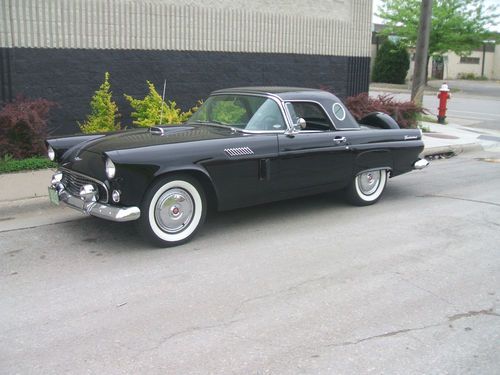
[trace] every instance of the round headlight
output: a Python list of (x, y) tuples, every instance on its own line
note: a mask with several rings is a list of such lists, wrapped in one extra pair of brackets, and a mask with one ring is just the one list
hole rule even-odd
[(116, 168), (114, 164), (110, 158), (108, 158), (107, 157), (105, 166), (106, 174), (109, 179), (113, 179), (115, 177), (116, 169)]
[(54, 149), (50, 146), (48, 148), (48, 156), (51, 161), (54, 161), (55, 159), (55, 153)]

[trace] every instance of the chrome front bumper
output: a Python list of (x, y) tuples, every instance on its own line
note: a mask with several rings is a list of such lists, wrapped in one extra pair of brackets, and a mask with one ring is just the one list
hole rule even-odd
[(124, 207), (114, 206), (98, 202), (86, 193), (84, 197), (72, 195), (67, 191), (61, 181), (56, 179), (57, 172), (53, 177), (51, 185), (48, 188), (51, 202), (57, 205), (60, 201), (72, 208), (89, 215), (95, 216), (100, 218), (117, 222), (123, 222), (137, 220), (140, 216), (140, 209), (137, 207)]

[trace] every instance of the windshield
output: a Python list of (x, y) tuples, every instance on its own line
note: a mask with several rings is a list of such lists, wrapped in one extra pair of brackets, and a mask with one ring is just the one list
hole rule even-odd
[(208, 123), (222, 125), (235, 128), (254, 131), (274, 131), (286, 129), (286, 125), (278, 105), (274, 100), (264, 97), (245, 95), (215, 95), (208, 98), (198, 110), (193, 115), (188, 121), (188, 123)]

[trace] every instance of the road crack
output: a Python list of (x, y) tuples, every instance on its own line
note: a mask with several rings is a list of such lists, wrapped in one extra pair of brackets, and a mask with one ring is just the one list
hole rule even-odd
[(493, 308), (489, 308), (491, 309), (475, 311), (471, 311), (464, 313), (457, 314), (452, 316), (448, 317), (448, 321), (450, 321), (450, 322), (462, 319), (480, 315), (484, 315), (500, 317), (500, 314), (494, 312)]
[(410, 332), (421, 331), (429, 328), (433, 328), (441, 326), (448, 326), (450, 322), (473, 317), (478, 316), (491, 316), (500, 317), (500, 314), (495, 312), (493, 308), (487, 309), (474, 311), (470, 311), (453, 315), (447, 317), (447, 320), (442, 322), (423, 326), (419, 327), (408, 328), (392, 331), (363, 338), (351, 341), (347, 341), (339, 343), (335, 343), (324, 345), (324, 347), (338, 347), (356, 345), (360, 343), (376, 339), (395, 336), (408, 333)]
[(455, 197), (445, 195), (431, 194), (426, 194), (424, 195), (417, 195), (417, 197), (422, 198), (444, 198), (469, 202), (478, 203), (496, 206), (500, 207), (500, 203), (491, 202), (479, 200), (469, 199), (465, 198)]
[(437, 324), (428, 325), (420, 327), (411, 328), (398, 330), (376, 335), (371, 336), (353, 341), (348, 341), (344, 342), (325, 345), (325, 347), (336, 347), (345, 346), (356, 345), (362, 342), (368, 341), (380, 338), (395, 336), (406, 333), (411, 332), (423, 330), (443, 325), (443, 323), (435, 323)]

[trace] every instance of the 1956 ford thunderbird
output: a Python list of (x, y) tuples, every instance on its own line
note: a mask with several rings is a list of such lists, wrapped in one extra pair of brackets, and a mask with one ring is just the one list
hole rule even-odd
[(343, 189), (348, 200), (355, 205), (370, 205), (380, 199), (389, 178), (426, 166), (428, 162), (418, 156), (424, 147), (419, 129), (401, 129), (390, 116), (380, 113), (370, 114), (358, 123), (335, 95), (321, 90), (281, 87), (245, 87), (214, 91), (186, 124), (126, 130), (110, 134), (80, 135), (47, 139), (49, 158), (60, 163), (49, 187), (49, 199), (56, 204), (62, 202), (84, 213), (114, 221), (136, 221), (139, 232), (160, 247), (178, 245), (191, 239), (203, 224), (209, 204), (221, 211), (311, 194)]

